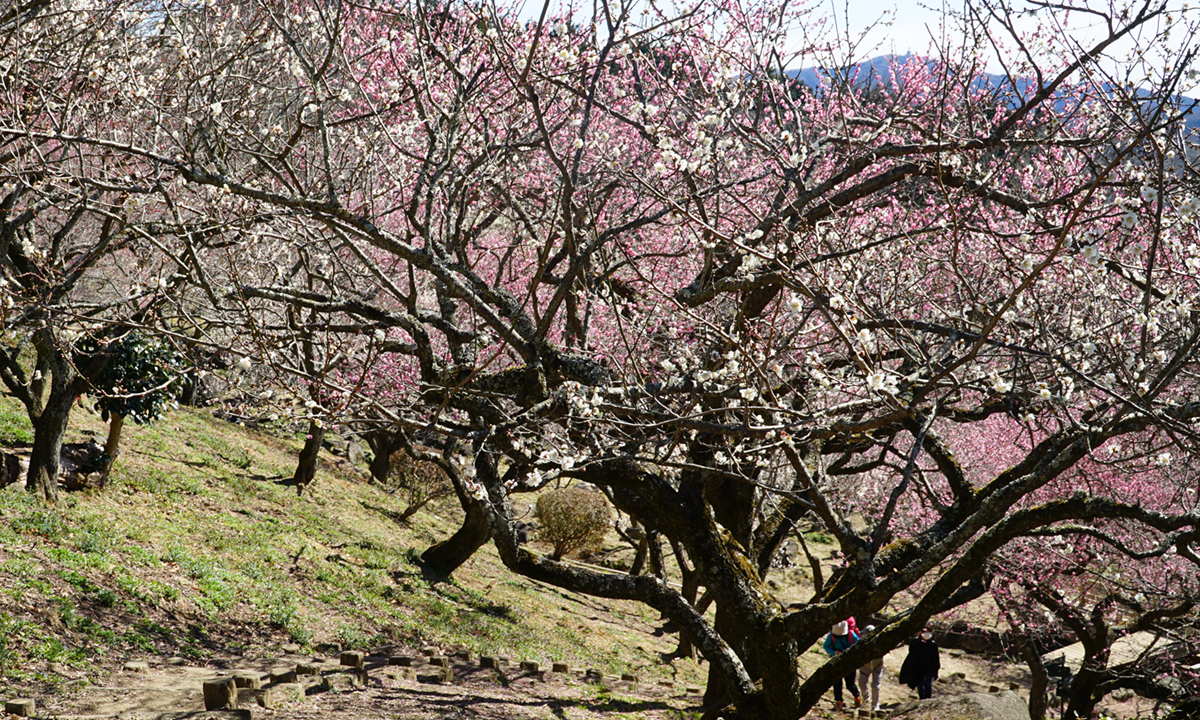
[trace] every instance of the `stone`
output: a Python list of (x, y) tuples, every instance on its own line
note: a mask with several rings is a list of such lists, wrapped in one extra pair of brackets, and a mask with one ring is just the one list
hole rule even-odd
[(186, 665), (188, 661), (184, 658), (179, 656), (172, 656), (166, 658), (163, 662), (168, 665), (175, 666), (181, 666)]
[(301, 651), (301, 645), (293, 643), (289, 643), (281, 646), (281, 651), (286, 654), (293, 655), (298, 655)]
[(34, 717), (36, 710), (36, 703), (34, 699), (28, 698), (20, 698), (5, 702), (5, 712), (11, 715), (22, 717)]
[(453, 669), (446, 667), (431, 666), (428, 668), (434, 672), (424, 672), (416, 675), (417, 682), (439, 684), (452, 682), (454, 679)]
[(363, 676), (356, 671), (347, 672), (343, 671), (329, 674), (325, 676), (325, 681), (329, 690), (344, 692), (360, 689), (364, 687)]
[(252, 720), (250, 709), (233, 709), (231, 710), (182, 712), (161, 714), (157, 716), (156, 720)]
[(297, 683), (297, 677), (296, 666), (276, 666), (269, 671), (271, 684)]
[(499, 667), (499, 662), (497, 658), (492, 656), (481, 656), (479, 659), (479, 667), (483, 668), (498, 669)]
[(415, 669), (410, 667), (394, 667), (387, 670), (388, 674), (398, 680), (412, 682), (417, 682), (417, 673)]
[(557, 673), (570, 673), (570, 668), (566, 663), (556, 662), (552, 664), (552, 672)]
[(361, 669), (365, 666), (365, 654), (360, 651), (343, 651), (339, 657), (339, 662), (341, 666), (350, 667)]
[(274, 706), (274, 688), (258, 688), (240, 687), (237, 691), (239, 707), (244, 708), (248, 706), (256, 704), (265, 709), (272, 709)]
[(625, 673), (621, 675), (621, 680), (625, 682), (638, 682), (638, 678), (635, 674)]
[(132, 661), (124, 663), (123, 668), (126, 672), (141, 673), (149, 673), (149, 666), (148, 662), (142, 661)]
[(262, 688), (262, 678), (260, 673), (252, 671), (244, 671), (240, 672), (236, 672), (233, 676), (236, 688), (257, 689)]
[(431, 646), (426, 646), (421, 649), (421, 653), (428, 657), (430, 657), (441, 654), (438, 648)]
[(272, 687), (274, 703), (291, 702), (300, 702), (304, 700), (306, 696), (304, 687), (298, 683), (282, 683)]
[(19, 483), (22, 479), (22, 468), (19, 456), (6, 452), (0, 452), (0, 488), (13, 484)]
[(523, 660), (519, 666), (522, 671), (533, 673), (540, 672), (540, 664), (535, 661)]
[(1117, 688), (1110, 693), (1110, 697), (1117, 702), (1124, 702), (1134, 698), (1135, 692), (1129, 688)]
[(205, 710), (238, 709), (238, 693), (234, 677), (223, 677), (203, 682), (203, 695)]
[(1009, 690), (996, 693), (971, 693), (938, 697), (905, 704), (895, 709), (890, 717), (908, 720), (944, 720), (949, 717), (958, 720), (1030, 720), (1027, 703), (1019, 696)]
[(388, 660), (388, 664), (393, 666), (408, 667), (415, 666), (414, 658), (406, 656), (391, 656)]
[(688, 687), (685, 689), (685, 693), (691, 695), (698, 695), (702, 693), (701, 688), (697, 687)]
[(988, 687), (988, 692), (991, 693), (996, 693), (1000, 692), (1001, 688), (1000, 687), (995, 685), (992, 685)]
[(296, 664), (296, 672), (297, 676), (309, 676), (320, 675), (322, 670), (322, 664), (310, 662)]
[(441, 667), (449, 667), (450, 665), (449, 658), (442, 656), (433, 656), (428, 659), (428, 663), (431, 665)]
[(475, 657), (474, 653), (468, 650), (460, 650), (453, 653), (452, 656), (456, 659), (466, 663), (472, 663), (475, 661)]
[(331, 655), (340, 654), (342, 651), (342, 647), (340, 643), (332, 642), (318, 643), (314, 648), (315, 652)]

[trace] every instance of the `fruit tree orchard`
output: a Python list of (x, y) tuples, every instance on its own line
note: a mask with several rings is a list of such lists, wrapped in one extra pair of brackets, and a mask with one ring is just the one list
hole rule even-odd
[[(386, 417), (447, 470), (468, 512), (445, 568), (491, 537), (511, 570), (580, 593), (641, 600), (670, 616), (711, 664), (706, 703), (729, 716), (796, 719), (850, 668), (897, 645), (930, 617), (987, 591), (996, 553), (1044, 534), (1082, 535), (1130, 556), (1196, 564), (1195, 438), (1198, 319), (1197, 176), (1182, 93), (1194, 55), (1192, 19), (1158, 3), (1030, 5), (1043, 29), (1017, 31), (1008, 5), (982, 0), (947, 22), (964, 43), (860, 72), (822, 26), (816, 5), (727, 2), (675, 9), (600, 1), (593, 16), (543, 6), (531, 19), (490, 3), (215, 2), (120, 5), (123, 31), (106, 34), (110, 55), (77, 100), (0, 127), (5, 141), (122, 156), (151, 194), (127, 211), (156, 228), (153, 246), (181, 284), (167, 299), (169, 323), (311, 385), (302, 416), (319, 423)], [(601, 488), (617, 507), (678, 546), (716, 606), (715, 621), (657, 576), (594, 573), (533, 553), (520, 543), (508, 496), (560, 478), (580, 479)], [(846, 562), (811, 601), (784, 609), (764, 585), (771, 557), (798, 520), (813, 517), (839, 542)], [(882, 612), (902, 590), (917, 598), (865, 642), (802, 679), (795, 659), (841, 617)], [(1086, 48), (1054, 32), (1054, 19), (1071, 10), (1103, 30)], [(56, 122), (55, 112), (102, 115), (105, 123)], [(832, 68), (807, 85), (789, 71), (800, 66)], [(856, 534), (844, 518), (866, 509), (870, 528)], [(988, 56), (1003, 72), (982, 74)], [(1170, 471), (1128, 475), (1144, 465)]]

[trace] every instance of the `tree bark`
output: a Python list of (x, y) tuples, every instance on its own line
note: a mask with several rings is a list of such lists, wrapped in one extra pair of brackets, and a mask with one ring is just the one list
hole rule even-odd
[(389, 478), (391, 466), (391, 455), (400, 448), (400, 444), (393, 433), (386, 430), (373, 430), (364, 436), (373, 453), (373, 457), (369, 467), (370, 474), (377, 481), (383, 484), (387, 484)]
[(1079, 672), (1072, 676), (1068, 704), (1063, 716), (1065, 720), (1077, 720), (1090, 718), (1096, 705), (1096, 689), (1102, 678), (1100, 673), (1093, 669), (1088, 669), (1089, 659), (1085, 656)]
[(75, 399), (69, 387), (60, 387), (56, 372), (51, 392), (34, 426), (34, 437), (27, 477), (27, 490), (48, 503), (55, 503), (58, 499), (58, 480), (62, 443), (67, 429), (71, 408)]
[[(475, 552), (492, 538), (492, 528), (488, 515), (479, 500), (468, 496), (463, 502), (465, 517), (459, 529), (449, 538), (428, 548), (420, 557), (426, 570), (438, 576), (448, 577), (472, 556)], [(464, 499), (461, 492), (460, 500)]]
[(304, 489), (314, 481), (318, 466), (318, 458), (324, 435), (324, 428), (316, 422), (309, 422), (308, 433), (304, 447), (300, 453), (297, 468), (289, 484), (296, 485), (298, 494), (302, 494)]
[(1035, 720), (1046, 717), (1047, 705), (1047, 693), (1049, 686), (1049, 677), (1036, 647), (1032, 639), (1027, 637), (1021, 640), (1021, 652), (1030, 670), (1031, 676), (1031, 684), (1029, 706), (1029, 716)]
[(120, 452), (119, 446), (125, 417), (119, 413), (113, 412), (110, 421), (109, 430), (104, 449), (104, 464), (99, 476), (98, 487), (102, 488), (106, 486), (110, 474)]
[(49, 392), (37, 416), (32, 418), (34, 427), (34, 439), (27, 476), (27, 490), (47, 502), (54, 503), (58, 498), (58, 480), (62, 443), (66, 432), (73, 403), (83, 389), (83, 380), (48, 331), (43, 330), (36, 335), (34, 343), (37, 348), (38, 364), (44, 381), (45, 375), (49, 374)]

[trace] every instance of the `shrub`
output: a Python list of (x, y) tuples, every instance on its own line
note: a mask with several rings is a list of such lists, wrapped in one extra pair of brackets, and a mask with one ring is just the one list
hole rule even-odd
[(405, 522), (418, 511), (434, 500), (452, 494), (454, 490), (449, 478), (441, 468), (434, 463), (414, 459), (406, 451), (397, 451), (392, 455), (390, 463), (389, 483), (391, 487), (389, 492), (399, 496), (405, 507), (396, 519), (400, 522)]
[(554, 544), (553, 559), (557, 560), (569, 553), (594, 545), (602, 539), (611, 525), (612, 517), (611, 509), (603, 495), (596, 491), (577, 486), (572, 486), (545, 493), (538, 498), (535, 508), (535, 513), (539, 526), (538, 532), (541, 539)]

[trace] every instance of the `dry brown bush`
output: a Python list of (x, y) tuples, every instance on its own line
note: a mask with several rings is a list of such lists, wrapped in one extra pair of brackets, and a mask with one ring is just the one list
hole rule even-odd
[(540, 538), (554, 545), (553, 559), (557, 560), (569, 553), (586, 548), (599, 542), (611, 526), (612, 511), (605, 497), (599, 492), (579, 486), (571, 486), (544, 493), (537, 501), (535, 508)]

